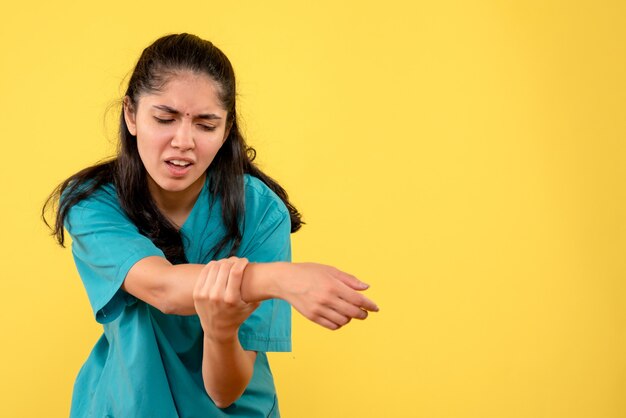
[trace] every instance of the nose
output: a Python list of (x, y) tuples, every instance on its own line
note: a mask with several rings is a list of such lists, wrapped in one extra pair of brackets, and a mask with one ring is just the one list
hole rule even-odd
[(195, 142), (193, 138), (192, 126), (191, 122), (183, 121), (179, 126), (171, 142), (171, 146), (179, 149), (182, 151), (193, 149), (195, 146)]

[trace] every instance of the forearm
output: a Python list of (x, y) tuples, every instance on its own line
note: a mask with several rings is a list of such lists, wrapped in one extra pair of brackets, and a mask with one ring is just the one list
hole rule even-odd
[(243, 350), (236, 335), (226, 340), (216, 340), (205, 334), (204, 339), (202, 370), (203, 379), (206, 392), (220, 409), (228, 407), (240, 397), (249, 383), (252, 376), (256, 356), (256, 352)]
[[(199, 274), (204, 266), (203, 264), (180, 264), (176, 265), (170, 265), (166, 272), (167, 276), (165, 281), (166, 285), (163, 290), (164, 312), (179, 315), (194, 315), (196, 311), (193, 300), (193, 289)], [(276, 284), (285, 269), (284, 263), (249, 263), (245, 269), (241, 287), (241, 298), (247, 302), (258, 302), (276, 297), (278, 293)]]
[[(365, 319), (369, 312), (377, 312), (378, 308), (375, 303), (360, 293), (369, 287), (356, 278), (333, 267), (314, 263), (302, 263), (274, 262), (272, 263), (249, 263), (243, 273), (240, 288), (240, 299), (246, 302), (253, 303), (272, 298), (283, 299), (308, 319), (330, 329), (337, 329), (348, 323), (352, 318)], [(122, 287), (127, 292), (167, 314), (190, 315), (196, 314), (193, 298), (194, 287), (205, 265), (198, 264), (172, 265), (162, 257), (147, 257), (134, 265), (129, 272)]]

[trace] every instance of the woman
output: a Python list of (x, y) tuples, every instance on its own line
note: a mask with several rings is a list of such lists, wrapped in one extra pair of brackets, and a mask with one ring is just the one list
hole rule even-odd
[(273, 381), (265, 352), (290, 350), (290, 304), (307, 318), (329, 329), (338, 329), (353, 318), (366, 319), (368, 311), (378, 311), (376, 305), (360, 293), (367, 285), (333, 267), (310, 263), (290, 264), (290, 234), (301, 227), (300, 213), (289, 203), (286, 192), (252, 163), (254, 151), (247, 147), (238, 128), (234, 71), (226, 56), (209, 42), (188, 34), (163, 36), (143, 51), (130, 79), (120, 118), (120, 147), (115, 159), (85, 169), (63, 182), (51, 196), (44, 208), (59, 201), (53, 233), (63, 246), (65, 226), (72, 238), (72, 253), (98, 322), (102, 323), (105, 331), (80, 371), (74, 387), (71, 417), (219, 417), (223, 416), (256, 417), (279, 416)]

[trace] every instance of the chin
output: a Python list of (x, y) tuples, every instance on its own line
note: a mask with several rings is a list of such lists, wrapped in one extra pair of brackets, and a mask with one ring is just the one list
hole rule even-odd
[(149, 175), (149, 179), (153, 187), (155, 186), (162, 192), (174, 193), (181, 192), (198, 185), (198, 181), (204, 183), (204, 176), (201, 174), (197, 176), (192, 173), (187, 173), (185, 177), (175, 178), (159, 173), (154, 176)]
[(192, 186), (196, 182), (182, 181), (169, 181), (165, 182), (157, 183), (158, 187), (164, 191), (169, 192), (181, 192), (186, 190)]
[(184, 177), (186, 178), (175, 179), (169, 178), (161, 179), (157, 184), (162, 190), (170, 192), (179, 192), (184, 191), (190, 188), (190, 187), (197, 186), (198, 182), (200, 182), (204, 180), (202, 176), (199, 176), (195, 178)]

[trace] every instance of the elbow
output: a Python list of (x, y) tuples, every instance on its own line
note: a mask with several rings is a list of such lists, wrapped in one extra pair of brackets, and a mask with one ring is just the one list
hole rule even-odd
[(177, 300), (170, 295), (163, 294), (155, 300), (158, 302), (156, 308), (164, 314), (171, 315), (190, 315), (195, 312), (190, 312), (186, 309), (179, 303), (177, 303)]
[(219, 408), (221, 409), (225, 409), (232, 405), (234, 402), (234, 400), (229, 402), (227, 401), (222, 401), (214, 400), (215, 405)]
[(169, 315), (190, 315), (196, 312), (195, 311), (191, 311), (182, 303), (180, 298), (176, 293), (176, 289), (168, 289), (162, 288), (154, 293), (153, 299), (155, 304), (153, 306), (163, 313)]
[(171, 315), (179, 315), (181, 310), (179, 306), (176, 302), (176, 298), (172, 296), (172, 292), (162, 288), (155, 292), (153, 296), (154, 306), (156, 308), (164, 314)]
[(223, 388), (212, 388), (205, 384), (205, 390), (207, 394), (216, 406), (221, 409), (225, 409), (229, 407), (235, 403), (243, 394), (245, 387), (238, 391), (224, 391)]
[(158, 300), (158, 306), (155, 306), (158, 310), (164, 314), (168, 315), (172, 315), (177, 313), (174, 305), (164, 300)]
[(232, 397), (213, 395), (209, 394), (210, 397), (216, 406), (221, 409), (225, 409), (232, 405), (239, 397), (240, 396)]

